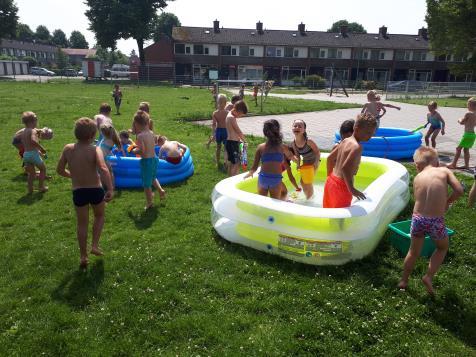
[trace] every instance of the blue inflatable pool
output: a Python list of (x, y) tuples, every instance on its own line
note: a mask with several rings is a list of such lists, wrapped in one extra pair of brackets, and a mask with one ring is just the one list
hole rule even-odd
[[(112, 167), (115, 178), (115, 186), (118, 188), (137, 188), (142, 187), (142, 182), (140, 172), (140, 158), (133, 156), (129, 156), (123, 157), (119, 152), (114, 156), (109, 156), (105, 159)], [(189, 148), (185, 153), (180, 163), (175, 165), (160, 159), (157, 171), (157, 177), (161, 185), (183, 181), (194, 174), (194, 167)], [(156, 153), (160, 149), (156, 146)]]
[[(374, 136), (367, 142), (362, 143), (363, 147), (363, 156), (378, 157), (397, 160), (400, 159), (412, 158), (414, 153), (422, 144), (422, 134), (419, 132), (413, 132), (407, 129), (395, 128), (379, 128)], [(339, 132), (335, 132), (335, 141), (336, 143), (340, 141), (340, 136)]]

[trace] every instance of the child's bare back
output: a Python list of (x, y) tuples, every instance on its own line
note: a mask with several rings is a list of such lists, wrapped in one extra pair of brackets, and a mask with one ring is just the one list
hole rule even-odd
[(336, 156), (335, 165), (333, 169), (333, 173), (338, 177), (343, 178), (346, 176), (352, 176), (356, 175), (361, 160), (362, 150), (362, 146), (358, 143), (354, 137), (350, 137), (343, 140), (339, 145)]
[(137, 134), (137, 145), (139, 146), (140, 150), (140, 156), (143, 158), (152, 158), (156, 156), (155, 153), (155, 137), (152, 131), (147, 128), (144, 128), (144, 130)]
[(30, 151), (37, 150), (40, 148), (38, 147), (39, 137), (36, 128), (25, 128), (22, 134), (22, 143), (24, 147), (25, 151)]
[(217, 128), (226, 128), (226, 118), (228, 114), (228, 111), (224, 109), (219, 109), (213, 112), (213, 118), (216, 122)]
[(460, 123), (464, 125), (464, 130), (465, 132), (474, 133), (476, 125), (476, 113), (471, 111), (468, 111), (463, 118), (463, 119), (460, 120)]
[(67, 164), (72, 182), (72, 189), (87, 188), (101, 187), (100, 177), (98, 171), (98, 167), (104, 164), (103, 155), (101, 149), (91, 144), (83, 143), (75, 143), (71, 144), (67, 144), (64, 148), (62, 156)]

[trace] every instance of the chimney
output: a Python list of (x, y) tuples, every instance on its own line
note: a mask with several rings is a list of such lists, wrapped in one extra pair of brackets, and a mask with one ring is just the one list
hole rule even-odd
[(220, 31), (219, 25), (219, 21), (218, 20), (214, 20), (213, 23), (214, 33), (219, 33)]
[(387, 38), (387, 27), (385, 26), (383, 26), (379, 28), (379, 35), (383, 38)]
[(428, 32), (427, 28), (423, 27), (422, 28), (418, 30), (418, 36), (426, 40), (428, 39)]
[(298, 25), (298, 31), (299, 31), (301, 35), (305, 35), (305, 23), (304, 25), (301, 21), (301, 24)]
[(256, 24), (256, 29), (258, 34), (262, 34), (264, 33), (263, 30), (263, 23), (260, 21), (259, 20)]
[(342, 36), (343, 37), (347, 37), (348, 33), (348, 26), (346, 25), (341, 25), (340, 28), (340, 33)]

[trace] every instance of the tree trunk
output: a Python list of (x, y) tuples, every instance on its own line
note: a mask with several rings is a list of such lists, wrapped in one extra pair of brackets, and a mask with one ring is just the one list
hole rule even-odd
[(140, 38), (139, 38), (137, 39), (136, 39), (138, 47), (140, 63), (141, 66), (143, 66), (145, 65), (145, 61), (144, 44), (144, 39)]

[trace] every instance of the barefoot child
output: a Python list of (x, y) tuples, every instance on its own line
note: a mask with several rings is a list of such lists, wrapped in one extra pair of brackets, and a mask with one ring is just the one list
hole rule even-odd
[[(338, 148), (339, 144), (345, 139), (352, 136), (354, 131), (355, 120), (351, 119), (349, 120), (345, 120), (341, 125), (339, 131), (340, 136), (341, 140), (339, 142), (335, 144), (333, 149), (332, 149), (331, 153)], [(327, 176), (328, 176), (332, 173), (332, 169), (331, 165), (327, 165)]]
[[(311, 199), (314, 193), (314, 187), (313, 185), (315, 173), (319, 165), (320, 159), (320, 152), (315, 142), (307, 137), (306, 124), (303, 120), (298, 120), (293, 121), (293, 128), (292, 130), (295, 138), (292, 145), (293, 151), (296, 155), (297, 159), (297, 166), (301, 176), (301, 185), (307, 200)], [(302, 158), (302, 164), (301, 161), (301, 156)]]
[(464, 116), (463, 118), (458, 120), (458, 124), (464, 125), (464, 133), (462, 138), (456, 150), (455, 156), (452, 163), (448, 165), (448, 168), (454, 169), (457, 167), (457, 163), (462, 151), (464, 151), (464, 160), (465, 164), (463, 168), (465, 169), (469, 169), (470, 153), (469, 151), (473, 146), (476, 140), (476, 135), (475, 131), (476, 123), (476, 97), (473, 97), (468, 100), (467, 105), (468, 112)]
[(149, 128), (152, 132), (153, 130), (153, 121), (151, 117), (150, 116), (150, 103), (148, 102), (142, 101), (144, 102), (140, 102), (138, 109), (139, 111), (143, 111), (147, 113), (149, 116)]
[[(101, 131), (102, 140), (98, 143), (98, 147), (102, 150), (104, 160), (108, 156), (112, 155), (112, 150), (114, 146), (121, 152), (122, 156), (126, 156), (122, 146), (118, 135), (115, 129), (110, 125), (106, 124), (102, 124), (100, 129)], [(114, 189), (114, 177), (112, 167), (106, 160), (106, 164), (109, 170), (112, 180), (113, 185), (112, 189)], [(109, 187), (105, 186), (106, 191)]]
[(23, 158), (23, 162), (28, 175), (27, 181), (28, 183), (28, 193), (32, 195), (34, 181), (36, 177), (36, 167), (40, 170), (38, 178), (39, 182), (39, 191), (43, 193), (47, 191), (49, 187), (46, 187), (44, 182), (46, 177), (46, 167), (40, 155), (46, 155), (46, 151), (40, 144), (38, 131), (36, 128), (38, 121), (36, 114), (32, 112), (24, 112), (22, 115), (22, 121), (25, 126), (21, 139), (24, 149)]
[(133, 130), (137, 135), (137, 140), (136, 142), (137, 148), (133, 150), (133, 154), (137, 154), (141, 156), (140, 164), (142, 181), (146, 200), (145, 210), (153, 207), (153, 201), (154, 195), (152, 189), (154, 186), (159, 192), (160, 198), (165, 198), (165, 192), (160, 185), (157, 176), (158, 159), (155, 154), (155, 137), (149, 126), (149, 116), (146, 112), (138, 110), (136, 113), (133, 120)]
[(245, 84), (241, 84), (239, 91), (239, 94), (240, 100), (244, 100), (245, 94), (244, 95), (245, 88)]
[[(380, 102), (380, 97), (375, 90), (371, 90), (367, 92), (367, 98), (368, 102), (364, 105), (361, 111), (362, 114), (368, 113), (372, 114), (376, 118), (377, 122), (377, 130), (380, 125), (380, 120), (386, 113), (385, 107), (389, 108), (393, 108), (398, 110), (402, 109), (400, 107), (389, 104), (385, 104)], [(382, 114), (379, 113), (382, 111)]]
[(376, 118), (369, 113), (365, 114), (360, 114), (355, 122), (353, 135), (343, 140), (329, 155), (327, 159), (327, 171), (329, 174), (326, 181), (324, 189), (323, 208), (341, 208), (350, 207), (353, 195), (359, 199), (365, 199), (365, 195), (354, 187), (354, 178), (359, 168), (362, 152), (362, 147), (361, 142), (367, 141), (374, 135), (377, 124)]
[(231, 97), (231, 102), (226, 104), (225, 110), (230, 111), (231, 111), (236, 103), (237, 102), (240, 100), (240, 96), (239, 95), (235, 95)]
[(240, 163), (240, 152), (239, 148), (240, 144), (240, 139), (245, 145), (246, 143), (245, 138), (237, 123), (237, 119), (247, 114), (248, 110), (245, 101), (238, 101), (233, 108), (228, 114), (225, 121), (226, 122), (227, 138), (225, 145), (225, 147), (229, 164), (227, 166), (228, 175), (229, 177), (237, 175), (239, 171)]
[[(404, 262), (403, 273), (401, 280), (397, 286), (401, 289), (406, 289), (409, 277), (419, 256), (425, 240), (425, 235), (429, 235), (435, 244), (436, 249), (431, 257), (426, 275), (421, 279), (430, 295), (434, 294), (432, 280), (443, 261), (448, 249), (448, 237), (445, 225), (444, 216), (450, 205), (454, 203), (463, 193), (463, 188), (451, 171), (444, 167), (439, 167), (438, 154), (435, 149), (427, 147), (421, 147), (414, 153), (414, 160), (418, 173), (413, 182), (415, 201), (410, 232), (412, 237), (410, 248)], [(448, 186), (452, 187), (452, 194), (448, 195)]]
[(115, 84), (114, 86), (114, 90), (112, 93), (112, 97), (113, 97), (116, 109), (116, 115), (120, 115), (120, 108), (122, 100), (122, 92), (120, 89), (118, 84)]
[(175, 165), (179, 164), (181, 161), (183, 156), (187, 149), (187, 146), (177, 141), (170, 141), (164, 136), (160, 135), (157, 139), (157, 145), (160, 146), (159, 155), (158, 153), (159, 159), (163, 159), (168, 162)]
[(435, 101), (431, 101), (428, 105), (429, 114), (427, 112), (427, 123), (431, 125), (425, 137), (425, 142), (426, 146), (429, 146), (430, 138), (431, 136), (431, 143), (433, 148), (437, 147), (436, 146), (436, 138), (440, 131), (442, 135), (445, 135), (445, 122), (440, 114), (437, 110), (437, 104)]
[(256, 83), (253, 87), (253, 101), (255, 102), (255, 106), (258, 106), (258, 101), (257, 99), (258, 95), (259, 87)]
[[(22, 167), (24, 167), (23, 158), (24, 150), (24, 146), (22, 142), (22, 139), (25, 128), (22, 128), (16, 132), (12, 140), (12, 144), (18, 151), (18, 153), (22, 161)], [(53, 131), (49, 128), (45, 127), (41, 129), (35, 129), (40, 140), (44, 139), (48, 140), (52, 139), (53, 135)], [(46, 176), (46, 178), (51, 178), (48, 176)], [(37, 172), (37, 177), (39, 173), (40, 172)]]
[(226, 96), (219, 94), (217, 101), (218, 109), (213, 112), (212, 119), (212, 128), (215, 140), (217, 145), (216, 148), (216, 164), (219, 165), (220, 161), (220, 157), (222, 146), (226, 144), (227, 135), (226, 124), (226, 118), (229, 112), (225, 108), (227, 100)]
[[(88, 118), (82, 118), (76, 121), (74, 131), (77, 143), (67, 144), (64, 148), (57, 166), (57, 173), (67, 178), (71, 178), (72, 184), (73, 203), (75, 207), (77, 219), (77, 238), (80, 250), (80, 267), (86, 268), (88, 263), (87, 242), (89, 219), (89, 206), (92, 207), (94, 214), (94, 220), (93, 224), (91, 253), (98, 256), (103, 254), (99, 247), (99, 242), (105, 219), (105, 202), (109, 202), (113, 198), (112, 182), (110, 174), (105, 162), (100, 148), (92, 145), (97, 131), (95, 122)], [(105, 186), (109, 188), (106, 193), (102, 187), (101, 182), (105, 182)]]
[(111, 110), (111, 106), (107, 103), (102, 103), (100, 106), (99, 110), (99, 114), (95, 115), (94, 118), (94, 122), (95, 120), (97, 126), (97, 130), (99, 133), (98, 142), (102, 140), (103, 137), (101, 133), (101, 127), (103, 124), (106, 125), (113, 126), (112, 119), (110, 118)]

